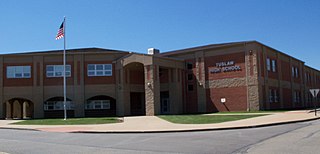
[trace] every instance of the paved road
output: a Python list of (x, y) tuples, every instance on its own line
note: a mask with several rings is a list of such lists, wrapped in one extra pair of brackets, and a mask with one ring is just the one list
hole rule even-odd
[(260, 128), (218, 131), (196, 132), (175, 133), (141, 134), (83, 134), (61, 133), (15, 130), (0, 129), (0, 152), (5, 152), (15, 154), (24, 153), (30, 153), (34, 154), (39, 153), (92, 153), (90, 154), (99, 153), (159, 153), (260, 153), (318, 153), (320, 150), (320, 120), (316, 121), (276, 126)]

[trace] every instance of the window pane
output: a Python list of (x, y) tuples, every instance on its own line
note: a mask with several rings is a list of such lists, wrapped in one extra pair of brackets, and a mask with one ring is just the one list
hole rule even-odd
[(62, 76), (62, 72), (55, 72), (55, 76), (58, 77)]
[(95, 72), (93, 71), (88, 71), (88, 76), (94, 76), (95, 74)]
[(105, 71), (105, 75), (107, 76), (111, 76), (112, 75), (111, 71)]
[(70, 65), (66, 65), (66, 71), (71, 71), (71, 66)]
[(54, 68), (55, 71), (58, 72), (63, 72), (63, 65), (55, 65)]
[(99, 64), (96, 65), (96, 70), (103, 70), (103, 65)]
[(96, 71), (96, 75), (101, 76), (103, 76), (103, 71)]
[(110, 109), (110, 102), (108, 101), (109, 102), (105, 101), (104, 101), (102, 105), (103, 105), (102, 108), (105, 109)]
[(51, 65), (47, 65), (46, 70), (49, 71), (54, 71), (54, 67)]
[(91, 64), (88, 65), (88, 70), (95, 70), (95, 65)]
[(31, 71), (31, 66), (23, 66), (23, 72), (25, 72), (30, 73)]
[(105, 64), (105, 70), (112, 70), (112, 65), (110, 64)]
[(101, 109), (101, 103), (99, 102), (95, 102), (94, 108), (97, 109)]
[(66, 72), (66, 76), (69, 77), (71, 76), (71, 73), (70, 72)]
[(52, 72), (47, 72), (47, 77), (53, 77), (54, 75), (54, 73)]
[(19, 72), (19, 73), (23, 72), (23, 67), (21, 66), (15, 66), (15, 72)]
[(22, 73), (16, 73), (15, 76), (15, 78), (22, 78)]
[(30, 76), (30, 73), (24, 73), (23, 76), (27, 78), (31, 77)]
[(190, 69), (188, 70), (193, 69), (193, 64), (191, 63), (187, 63), (187, 69)]
[(7, 78), (14, 78), (14, 74), (15, 70), (14, 67), (8, 66), (7, 69)]

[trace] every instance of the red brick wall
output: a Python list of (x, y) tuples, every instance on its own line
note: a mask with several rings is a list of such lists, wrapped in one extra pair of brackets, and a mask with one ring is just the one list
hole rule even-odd
[(143, 86), (144, 82), (144, 71), (142, 70), (129, 70), (130, 72), (130, 84), (142, 84)]
[[(44, 86), (62, 85), (63, 85), (63, 77), (47, 77), (46, 74), (46, 66), (49, 65), (63, 65), (60, 63), (44, 63), (43, 68), (43, 82)], [(66, 85), (73, 85), (74, 83), (74, 75), (73, 77), (74, 70), (73, 63), (68, 63), (65, 65), (70, 65), (71, 67), (71, 76), (66, 78), (67, 79), (66, 83), (68, 84)]]
[[(299, 65), (291, 65), (294, 66), (296, 68), (298, 68), (298, 77), (294, 77), (293, 80), (295, 83), (300, 83), (301, 81), (300, 76), (302, 72), (303, 74), (302, 70), (297, 66)], [(292, 69), (292, 68), (291, 66), (290, 69), (290, 73)], [(289, 74), (292, 75), (292, 73)]]
[[(84, 65), (84, 80), (85, 84), (114, 84), (116, 83), (115, 76), (115, 67), (112, 61), (86, 61)], [(89, 77), (87, 74), (87, 70), (88, 64), (112, 64), (112, 76), (93, 76)]]
[[(186, 64), (188, 63), (192, 63), (193, 67), (191, 70), (187, 69), (185, 74), (183, 76), (186, 84), (187, 82), (185, 89), (186, 87), (186, 112), (189, 113), (194, 113), (198, 112), (198, 107), (197, 96), (198, 98), (197, 89), (197, 83), (195, 78), (196, 70), (196, 60), (194, 59), (188, 59), (187, 61), (186, 59)], [(193, 75), (193, 80), (189, 81), (187, 77), (188, 77), (188, 73), (189, 74)], [(193, 85), (193, 91), (188, 91), (188, 85)]]
[(169, 73), (168, 69), (161, 69), (160, 67), (161, 71), (159, 73), (160, 83), (168, 83), (169, 81), (169, 75), (168, 71)]
[[(269, 101), (270, 109), (280, 109), (281, 107), (281, 102), (280, 104), (281, 100), (281, 97), (283, 96), (280, 96), (280, 92), (278, 87), (269, 87), (269, 89), (277, 90), (278, 94), (278, 98), (279, 96), (278, 101), (279, 102), (270, 102)], [(268, 98), (269, 100), (269, 96), (268, 94)]]
[(266, 65), (265, 66), (266, 61), (267, 60), (263, 59), (263, 55), (261, 52), (260, 57), (260, 63), (261, 67), (260, 68), (262, 69), (258, 70), (261, 72), (261, 76), (263, 77), (266, 75), (264, 73)]
[(290, 63), (285, 61), (280, 61), (281, 63), (281, 68), (282, 80), (289, 81), (291, 80), (291, 74), (292, 76), (291, 72)]
[[(207, 89), (207, 111), (209, 112), (222, 111), (246, 111), (247, 109), (247, 89), (244, 85), (243, 87), (237, 87), (221, 88), (217, 88)], [(221, 98), (226, 98), (226, 103), (222, 104), (221, 102)]]
[(284, 108), (292, 108), (292, 96), (291, 89), (284, 88), (282, 89), (283, 91), (283, 97), (282, 95), (283, 99), (283, 102)]
[[(278, 71), (279, 62), (276, 57), (268, 56), (268, 57), (270, 60), (270, 71), (268, 71), (268, 77), (274, 79), (278, 79), (278, 73), (279, 69)], [(276, 62), (276, 70), (274, 73), (272, 70), (272, 60), (275, 60)]]
[[(3, 83), (4, 87), (19, 86), (33, 86), (33, 82), (34, 76), (33, 72), (35, 68), (34, 68), (32, 63), (13, 63), (7, 64), (9, 63), (4, 63), (3, 66), (4, 73), (3, 76)], [(7, 66), (31, 66), (31, 77), (29, 78), (7, 78)]]
[[(237, 53), (224, 55), (214, 56), (209, 57), (205, 57), (205, 61), (206, 75), (207, 79), (212, 80), (223, 79), (228, 78), (232, 78), (245, 77), (245, 53), (243, 52), (239, 53)], [(223, 62), (227, 62), (230, 61), (234, 61), (235, 65), (239, 65), (241, 68), (241, 70), (237, 71), (224, 72), (214, 73), (210, 73), (210, 68), (216, 68), (216, 63)]]

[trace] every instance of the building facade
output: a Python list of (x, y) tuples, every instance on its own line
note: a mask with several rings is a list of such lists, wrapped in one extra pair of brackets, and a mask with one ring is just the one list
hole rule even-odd
[[(299, 60), (256, 41), (249, 41), (209, 45), (161, 53), (154, 49), (149, 50), (149, 54), (142, 54), (122, 51), (93, 48), (68, 50), (66, 70), (67, 82), (67, 109), (68, 117), (128, 116), (133, 115), (153, 115), (168, 114), (201, 113), (224, 111), (240, 111), (263, 110), (309, 108), (320, 104), (320, 98), (315, 98), (309, 93), (309, 89), (320, 87), (320, 71), (305, 65), (303, 61)], [(2, 101), (0, 108), (0, 116), (7, 119), (18, 118), (54, 118), (63, 117), (63, 78), (62, 51), (47, 51), (45, 52), (38, 52), (0, 55), (0, 97)]]

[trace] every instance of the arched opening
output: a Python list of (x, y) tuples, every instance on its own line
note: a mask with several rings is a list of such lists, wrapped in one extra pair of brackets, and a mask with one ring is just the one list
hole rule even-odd
[[(62, 97), (53, 97), (44, 102), (44, 118), (63, 118), (64, 116), (64, 98)], [(67, 98), (66, 101), (67, 117), (70, 118), (74, 117), (74, 103), (70, 100), (72, 99)]]
[(108, 96), (102, 95), (98, 95), (100, 96), (95, 96), (88, 99), (87, 100), (85, 103), (85, 117), (101, 117), (112, 116), (116, 116), (116, 100), (113, 98)]
[(142, 63), (134, 62), (132, 63), (130, 63), (125, 66), (125, 73), (126, 75), (125, 82), (128, 87), (130, 94), (130, 115), (135, 115), (133, 116), (142, 115), (146, 115), (145, 100), (145, 79), (144, 66)]
[(3, 116), (7, 119), (28, 119), (33, 118), (34, 108), (33, 102), (29, 100), (21, 98), (13, 98), (4, 103), (3, 108), (4, 106), (4, 112), (2, 113), (6, 114)]

